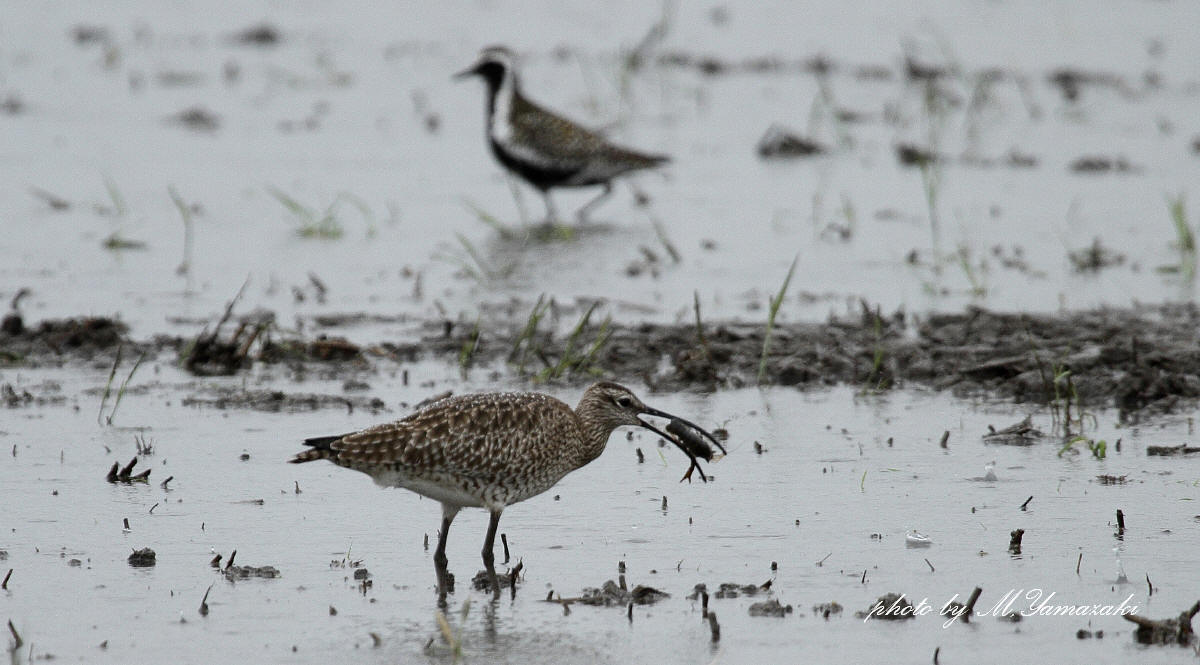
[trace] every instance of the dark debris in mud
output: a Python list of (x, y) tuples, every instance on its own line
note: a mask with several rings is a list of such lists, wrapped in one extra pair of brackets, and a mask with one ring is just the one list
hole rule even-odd
[(760, 139), (756, 147), (757, 154), (764, 159), (790, 158), (803, 157), (822, 154), (828, 150), (816, 142), (777, 125), (772, 125)]
[(377, 397), (336, 395), (305, 393), (291, 393), (275, 390), (248, 390), (227, 386), (211, 386), (206, 388), (205, 394), (193, 394), (182, 399), (182, 406), (198, 406), (221, 409), (247, 409), (268, 412), (294, 412), (313, 411), (326, 408), (342, 408), (350, 411), (360, 409), (375, 413), (388, 410), (385, 403)]
[[(563, 371), (548, 379), (560, 383), (588, 383), (600, 376), (620, 380), (639, 378), (654, 391), (733, 389), (756, 384), (816, 388), (840, 384), (881, 388), (927, 387), (967, 395), (995, 395), (1043, 405), (1054, 399), (1054, 373), (1069, 370), (1079, 403), (1088, 408), (1117, 407), (1124, 417), (1176, 411), (1200, 399), (1200, 309), (1194, 303), (1049, 314), (1011, 314), (971, 308), (963, 312), (916, 317), (900, 312), (885, 315), (863, 304), (860, 315), (815, 323), (776, 324), (761, 380), (757, 377), (765, 333), (764, 323), (716, 322), (669, 324), (607, 324), (603, 340), (588, 352), (586, 371)], [(362, 346), (334, 337), (280, 344), (266, 340), (259, 355), (250, 356), (247, 341), (262, 324), (243, 320), (230, 340), (213, 332), (202, 334), (183, 355), (201, 373), (229, 373), (256, 362), (348, 362), (367, 367), (376, 362), (401, 363), (436, 357), (457, 364), (465, 343), (473, 339), (472, 364), (507, 364), (518, 376), (532, 376), (579, 360), (579, 339), (540, 331), (532, 339), (523, 331), (525, 319), (497, 313), (496, 320), (480, 322), (477, 338), (469, 329), (431, 320), (418, 327), (414, 337)], [(80, 358), (127, 341), (124, 326), (109, 319), (71, 319), (44, 322), (15, 336), (0, 332), (0, 357), (30, 365), (60, 360), (65, 349), (80, 349)], [(185, 399), (186, 404), (279, 411), (333, 407), (383, 409), (380, 400), (347, 396), (289, 394), (278, 391), (242, 391), (227, 388)], [(177, 338), (154, 339), (159, 349), (184, 348), (190, 342)], [(537, 347), (518, 366), (511, 356), (520, 343)]]
[(623, 585), (608, 579), (600, 588), (586, 587), (578, 598), (564, 599), (556, 602), (577, 602), (581, 604), (596, 606), (618, 606), (625, 607), (631, 604), (640, 605), (652, 604), (669, 597), (667, 593), (649, 586), (637, 585), (631, 591)]
[(147, 469), (137, 474), (133, 474), (132, 472), (138, 461), (137, 457), (133, 457), (129, 463), (122, 467), (118, 462), (114, 462), (106, 475), (106, 481), (110, 483), (129, 483), (140, 482), (147, 483), (152, 470)]
[(1135, 640), (1141, 644), (1158, 645), (1172, 645), (1191, 646), (1196, 643), (1196, 636), (1191, 626), (1192, 619), (1200, 610), (1200, 600), (1192, 606), (1175, 617), (1162, 620), (1153, 620), (1133, 614), (1123, 614), (1122, 618), (1138, 625), (1134, 633)]
[(133, 551), (129, 556), (128, 561), (129, 565), (135, 567), (150, 567), (156, 565), (156, 554), (154, 550), (149, 548), (144, 548)]
[(280, 577), (281, 573), (276, 567), (268, 565), (264, 566), (250, 566), (232, 565), (226, 567), (222, 572), (226, 579), (232, 582), (242, 580), (253, 578), (272, 579)]
[(0, 363), (18, 363), (28, 366), (37, 366), (71, 360), (90, 360), (100, 353), (127, 342), (128, 327), (121, 322), (105, 317), (85, 317), (43, 320), (34, 327), (27, 327), (20, 314), (12, 313), (5, 316), (0, 332)]
[(783, 605), (776, 599), (770, 599), (770, 600), (754, 603), (749, 606), (748, 611), (750, 616), (755, 617), (783, 617), (792, 613), (794, 609), (792, 605)]
[(868, 608), (864, 611), (856, 612), (855, 617), (860, 618), (865, 618), (894, 621), (911, 619), (915, 618), (915, 611), (911, 602), (901, 594), (889, 593), (880, 597)]
[(989, 432), (983, 435), (984, 442), (1005, 445), (1030, 445), (1044, 438), (1044, 433), (1034, 427), (1032, 423), (1032, 417), (1027, 415), (1022, 421), (998, 430), (989, 425)]

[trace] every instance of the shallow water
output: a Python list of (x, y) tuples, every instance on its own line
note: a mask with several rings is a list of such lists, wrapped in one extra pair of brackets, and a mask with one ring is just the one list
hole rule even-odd
[[(944, 626), (937, 612), (900, 624), (853, 617), (886, 592), (900, 592), (934, 607), (983, 587), (977, 611), (989, 611), (1011, 590), (1044, 589), (1054, 604), (1133, 604), (1148, 617), (1170, 617), (1195, 601), (1198, 487), (1189, 461), (1145, 456), (1144, 447), (1189, 440), (1186, 419), (1116, 430), (1114, 413), (1097, 412), (1098, 436), (1111, 442), (1107, 459), (1065, 455), (1049, 440), (1025, 448), (984, 444), (980, 435), (1023, 416), (1023, 408), (915, 392), (863, 395), (846, 388), (810, 394), (781, 389), (646, 396), (654, 406), (730, 430), (729, 456), (708, 466), (713, 483), (678, 483), (687, 461), (672, 448), (657, 454), (653, 436), (615, 434), (605, 454), (546, 493), (506, 511), (500, 526), (525, 574), (514, 601), (464, 589), (477, 569), (486, 513), (464, 510), (452, 529), (448, 552), (460, 588), (450, 599), (450, 618), (468, 662), (740, 662), (798, 656), (830, 662), (862, 662), (885, 649), (902, 661), (987, 653), (1107, 662), (1177, 662), (1180, 649), (1137, 647), (1120, 617), (1030, 617), (1015, 625), (982, 615), (969, 625)], [(66, 662), (210, 662), (252, 656), (262, 662), (324, 662), (350, 651), (366, 661), (454, 660), (438, 632), (432, 554), (421, 545), (426, 533), (436, 543), (438, 505), (406, 491), (377, 489), (367, 477), (324, 463), (285, 465), (305, 436), (349, 430), (385, 420), (389, 415), (331, 410), (286, 414), (182, 407), (186, 378), (163, 366), (143, 393), (125, 396), (112, 428), (98, 428), (93, 395), (70, 396), (63, 406), (9, 410), (0, 443), (16, 448), (0, 465), (0, 482), (8, 499), (0, 545), (14, 574), (0, 602), (37, 658), (49, 653)], [(773, 596), (796, 610), (786, 618), (751, 618), (747, 606), (769, 595), (710, 600), (721, 624), (721, 641), (713, 646), (698, 603), (684, 598), (696, 583), (761, 584), (771, 579)], [(672, 594), (656, 605), (635, 607), (632, 624), (623, 609), (544, 603), (549, 590), (566, 598), (617, 576), (617, 562), (625, 561), (629, 585), (647, 584)], [(135, 433), (152, 441), (155, 449), (138, 464), (153, 469), (149, 484), (108, 484), (106, 467), (135, 455)], [(236, 548), (239, 565), (276, 565), (282, 577), (229, 583), (208, 565), (214, 551), (227, 555)], [(100, 387), (107, 376), (96, 372), (3, 373), (3, 381), (39, 384), (43, 378)], [(429, 392), (383, 377), (373, 387), (400, 416), (398, 401), (416, 402)], [(157, 566), (138, 570), (125, 563), (131, 549), (149, 546), (157, 552)], [(373, 585), (364, 595), (342, 562), (348, 556), (370, 570)], [(820, 620), (810, 606), (832, 600), (846, 607), (842, 615)], [(915, 528), (934, 540), (929, 548), (906, 548), (905, 532)], [(1008, 554), (1009, 531), (1025, 529), (1023, 555)], [(312, 380), (298, 387), (315, 393), (335, 389), (334, 383)], [(1127, 515), (1124, 539), (1114, 536), (1115, 509)], [(1129, 477), (1125, 485), (1101, 486), (1098, 474)], [(1076, 640), (1080, 628), (1105, 631), (1103, 639)], [(200, 600), (211, 583), (208, 617), (198, 614)], [(1116, 584), (1118, 548), (1129, 582)], [(1033, 411), (1036, 426), (1050, 427), (1048, 413)], [(993, 460), (998, 480), (979, 480)], [(436, 388), (467, 388), (447, 377)], [(947, 449), (937, 445), (944, 429), (951, 432)], [(634, 447), (644, 450), (647, 462), (637, 464)], [(574, 402), (577, 389), (557, 393)], [(457, 612), (470, 599), (465, 621)], [(1156, 590), (1147, 598), (1147, 574)]]
[[(656, 3), (426, 4), (352, 8), (342, 3), (125, 3), (118, 6), (56, 2), (7, 7), (0, 32), (0, 98), (20, 100), (19, 111), (0, 116), (0, 301), (30, 289), (19, 305), (28, 324), (53, 316), (115, 315), (132, 325), (132, 337), (194, 336), (249, 279), (239, 310), (271, 309), (283, 328), (311, 334), (317, 314), (367, 313), (367, 322), (335, 331), (365, 343), (408, 339), (422, 322), (444, 318), (472, 322), (488, 304), (516, 302), (517, 319), (542, 292), (564, 303), (599, 297), (620, 322), (690, 320), (694, 291), (708, 320), (759, 320), (794, 256), (800, 256), (781, 320), (815, 319), (866, 302), (917, 313), (960, 310), (966, 304), (1026, 312), (1194, 298), (1193, 281), (1156, 269), (1180, 261), (1164, 196), (1192, 195), (1200, 170), (1195, 152), (1199, 5), (1157, 2), (1082, 11), (1073, 3), (733, 3), (721, 23), (710, 6), (681, 5), (659, 50), (725, 59), (829, 57), (832, 106), (862, 114), (861, 122), (833, 123), (814, 76), (798, 69), (705, 76), (696, 69), (653, 65), (624, 80), (620, 58), (662, 14)], [(461, 581), (449, 614), (467, 662), (866, 662), (885, 650), (898, 661), (1006, 659), (1177, 662), (1186, 651), (1137, 647), (1120, 617), (1031, 617), (1016, 625), (987, 616), (945, 629), (936, 613), (899, 624), (854, 618), (883, 593), (899, 591), (937, 607), (982, 586), (978, 610), (989, 610), (1010, 590), (1041, 588), (1064, 604), (1118, 604), (1130, 594), (1143, 615), (1172, 617), (1196, 600), (1199, 528), (1194, 460), (1145, 457), (1145, 447), (1192, 441), (1186, 415), (1118, 430), (1115, 413), (1099, 412), (1092, 436), (1110, 441), (1108, 459), (1059, 455), (1053, 441), (1020, 448), (985, 445), (979, 435), (1032, 413), (1042, 429), (1051, 427), (1045, 410), (906, 390), (874, 395), (850, 387), (808, 394), (784, 389), (646, 395), (652, 405), (732, 432), (730, 457), (709, 466), (716, 482), (679, 484), (686, 460), (671, 448), (656, 456), (654, 438), (614, 436), (607, 454), (548, 493), (507, 511), (501, 526), (526, 573), (515, 602), (468, 591), (486, 521), (481, 511), (463, 512), (450, 535), (450, 565)], [(14, 658), (71, 662), (327, 662), (334, 659), (453, 662), (438, 629), (429, 536), (436, 541), (437, 505), (326, 464), (285, 465), (303, 438), (380, 423), (434, 392), (528, 387), (434, 363), (374, 366), (368, 390), (392, 411), (266, 413), (180, 405), (215, 385), (342, 395), (344, 377), (314, 369), (303, 382), (275, 367), (227, 379), (192, 379), (159, 357), (139, 371), (110, 428), (95, 418), (111, 362), (61, 369), (0, 368), (0, 381), (62, 403), (3, 410), (0, 422), (0, 524), (1, 571), (14, 570), (0, 605), (27, 643)], [(675, 161), (664, 173), (634, 179), (651, 203), (638, 209), (624, 185), (599, 213), (599, 225), (547, 244), (500, 239), (470, 207), (522, 229), (518, 206), (482, 141), (482, 90), (449, 80), (487, 43), (509, 43), (525, 57), (524, 83), (534, 98)], [(795, 613), (783, 619), (749, 617), (750, 598), (712, 600), (723, 635), (714, 646), (698, 604), (684, 598), (696, 583), (764, 583)], [(626, 611), (542, 602), (549, 590), (568, 598), (615, 577), (624, 560), (628, 581), (669, 591), (671, 599)], [(931, 112), (922, 85), (902, 77), (906, 49), (924, 63), (959, 68), (943, 85), (960, 101), (988, 92), (978, 111)], [(338, 240), (303, 239), (269, 185), (320, 211), (343, 192), (359, 201), (338, 208), (345, 234)], [(776, 122), (838, 148), (818, 159), (765, 163), (754, 144)], [(920, 171), (897, 163), (895, 145), (932, 143), (952, 158), (939, 170), (934, 229)], [(107, 467), (133, 457), (135, 434), (154, 440), (149, 484), (107, 484)], [(1059, 66), (1118, 77), (1123, 86), (1088, 86), (1072, 104), (1046, 79)], [(1066, 255), (1098, 238), (1126, 262), (1094, 274), (1074, 272)], [(282, 578), (228, 583), (208, 566), (214, 550), (244, 565), (276, 565)], [(167, 187), (198, 207), (190, 272), (178, 274), (185, 234)], [(264, 20), (280, 28), (285, 41), (265, 49), (230, 45), (228, 35)], [(1078, 176), (1068, 165), (1085, 154), (1127, 158), (1135, 173)], [(221, 123), (214, 133), (188, 131), (168, 118), (196, 105), (214, 112)], [(999, 159), (1012, 150), (1038, 158), (1034, 169), (970, 166), (962, 156)], [(109, 44), (76, 45), (70, 31), (82, 24), (108, 28)], [(340, 562), (348, 556), (370, 569), (374, 586), (364, 594)], [(130, 568), (129, 550), (149, 546), (158, 553), (154, 568)], [(108, 251), (100, 245), (111, 234), (146, 243), (146, 250)], [(846, 610), (828, 621), (814, 617), (811, 605), (834, 600)], [(658, 219), (682, 260), (670, 262), (651, 222)], [(71, 209), (51, 211), (30, 186), (64, 197)], [(1009, 531), (1025, 528), (1023, 555), (1008, 555)], [(459, 234), (494, 273), (473, 279), (464, 267), (480, 272)], [(909, 528), (931, 536), (931, 548), (905, 547)], [(590, 192), (559, 195), (564, 213), (584, 202)], [(988, 88), (977, 85), (987, 67), (1007, 74)], [(630, 277), (647, 247), (660, 261)], [(1127, 475), (1127, 485), (1101, 486), (1097, 474)], [(522, 190), (529, 217), (541, 215), (541, 201)], [(1119, 540), (1112, 521), (1119, 507), (1130, 528)], [(866, 66), (887, 69), (885, 80), (855, 75)], [(1104, 630), (1104, 639), (1075, 639), (1077, 629)], [(1117, 547), (1130, 583), (1117, 584)], [(998, 481), (976, 480), (994, 459)], [(210, 584), (208, 617), (196, 611)], [(549, 388), (573, 403), (579, 390)]]
[[(866, 300), (887, 310), (956, 311), (969, 302), (1003, 310), (1039, 311), (1193, 297), (1192, 281), (1156, 270), (1180, 261), (1165, 196), (1188, 195), (1200, 173), (1193, 147), (1200, 47), (1192, 31), (1198, 8), (1177, 2), (1081, 13), (1070, 3), (923, 3), (919, 5), (757, 3), (728, 6), (724, 23), (708, 7), (680, 6), (657, 52), (710, 56), (732, 63), (766, 55), (790, 63), (824, 55), (833, 66), (824, 103), (816, 77), (797, 68), (707, 76), (696, 69), (654, 65), (627, 77), (618, 63), (663, 13), (656, 3), (629, 3), (618, 11), (590, 3), (552, 3), (533, 7), (483, 2), (468, 9), (428, 4), (347, 10), (338, 3), (217, 8), (179, 3), (132, 3), (100, 9), (47, 2), (8, 13), (0, 62), (4, 91), (23, 105), (1, 122), (0, 297), (30, 288), (23, 305), (29, 319), (85, 313), (118, 314), (142, 333), (195, 334), (196, 319), (216, 316), (248, 277), (244, 308), (271, 308), (285, 325), (321, 312), (370, 312), (474, 319), (483, 302), (604, 297), (618, 317), (665, 320), (689, 317), (693, 290), (699, 293), (707, 317), (757, 319), (796, 255), (799, 267), (781, 319), (820, 318)], [(519, 208), (483, 143), (482, 86), (450, 80), (485, 43), (507, 42), (524, 55), (524, 84), (534, 98), (594, 125), (610, 127), (616, 139), (676, 157), (668, 170), (632, 180), (652, 201), (640, 210), (624, 185), (598, 215), (603, 232), (506, 252), (471, 206), (519, 229)], [(274, 186), (319, 212), (344, 193), (356, 200), (337, 207), (345, 235), (333, 241), (298, 238), (296, 218), (268, 193)], [(754, 144), (776, 122), (835, 148), (827, 157), (763, 162)], [(927, 106), (924, 84), (903, 78), (904, 54), (958, 72), (938, 84), (958, 107)], [(900, 166), (894, 148), (902, 142), (934, 147), (950, 157), (938, 170), (931, 207), (919, 168)], [(1126, 258), (1122, 265), (1095, 273), (1077, 273), (1066, 256), (1096, 239)], [(1118, 85), (1083, 85), (1078, 101), (1068, 102), (1048, 77), (1061, 67), (1110, 76)], [(170, 186), (198, 207), (190, 273), (175, 274), (184, 256), (183, 223), (167, 192)], [(1126, 159), (1136, 170), (1127, 174), (1076, 175), (1068, 164), (1089, 154)], [(229, 36), (261, 21), (277, 26), (284, 41), (268, 48), (236, 46)], [(215, 132), (190, 131), (169, 118), (199, 105), (219, 117)], [(1038, 159), (1035, 168), (973, 167), (968, 159), (1002, 159), (1011, 149)], [(110, 45), (73, 43), (76, 26), (106, 27)], [(643, 259), (642, 246), (659, 256), (658, 270), (630, 278), (625, 268)], [(106, 251), (100, 244), (110, 234), (147, 244), (146, 250)], [(72, 204), (58, 213), (30, 193), (31, 186), (48, 190)], [(559, 192), (559, 209), (570, 212), (594, 193)], [(651, 225), (658, 219), (682, 261), (673, 264)], [(529, 219), (542, 215), (536, 195), (521, 188)], [(834, 122), (832, 107), (857, 113), (860, 121)], [(885, 80), (858, 76), (863, 66), (884, 70)], [(486, 269), (471, 258), (459, 235), (481, 253)], [(111, 181), (125, 212), (117, 214), (105, 180)], [(309, 273), (329, 288), (319, 303)], [(1000, 69), (1001, 80), (980, 84), (987, 69)], [(381, 330), (353, 333), (374, 342)]]

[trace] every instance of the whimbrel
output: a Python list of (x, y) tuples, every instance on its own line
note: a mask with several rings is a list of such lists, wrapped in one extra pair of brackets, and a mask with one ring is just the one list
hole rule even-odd
[(546, 204), (547, 222), (557, 222), (557, 215), (550, 194), (551, 188), (602, 185), (603, 191), (580, 209), (576, 216), (583, 222), (587, 214), (611, 194), (613, 179), (628, 172), (658, 166), (670, 160), (667, 156), (646, 154), (611, 144), (599, 134), (533, 103), (522, 94), (516, 73), (514, 53), (503, 47), (495, 46), (484, 49), (476, 63), (455, 77), (481, 76), (486, 83), (487, 138), (493, 154), (506, 169), (522, 178), (541, 193)]
[[(500, 517), (506, 507), (545, 492), (566, 475), (601, 455), (612, 432), (620, 426), (642, 426), (673, 442), (690, 457), (691, 465), (683, 478), (688, 480), (695, 469), (707, 481), (697, 458), (712, 459), (714, 453), (701, 436), (725, 451), (711, 434), (690, 422), (646, 405), (627, 388), (610, 382), (600, 382), (588, 387), (575, 410), (552, 396), (534, 392), (469, 394), (441, 399), (398, 421), (343, 435), (311, 438), (303, 442), (310, 447), (290, 460), (293, 464), (326, 459), (344, 467), (368, 474), (381, 486), (405, 488), (442, 503), (442, 521), (434, 560), (442, 602), (449, 586), (445, 549), (450, 525), (462, 507), (479, 507), (491, 512), (482, 555), (493, 592), (498, 596), (500, 590), (494, 567), (493, 545)], [(666, 433), (639, 416), (651, 416), (670, 419)]]

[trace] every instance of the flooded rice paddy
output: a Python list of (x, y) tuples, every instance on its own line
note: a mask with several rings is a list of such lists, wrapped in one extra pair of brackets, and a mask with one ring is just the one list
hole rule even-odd
[[(972, 662), (1010, 660), (1171, 663), (1195, 658), (1195, 646), (1140, 645), (1118, 606), (1156, 620), (1177, 617), (1197, 602), (1200, 524), (1194, 426), (1196, 381), (1194, 189), (1200, 175), (1196, 7), (1176, 1), (1081, 10), (1072, 3), (624, 4), (480, 2), (464, 6), (231, 5), (46, 3), (9, 9), (0, 31), (0, 298), (8, 309), (0, 341), (0, 557), (0, 607), (12, 662), (327, 662), (348, 657), (369, 662)], [(647, 433), (614, 434), (604, 455), (542, 495), (506, 510), (500, 529), (522, 574), (514, 597), (470, 590), (487, 521), (482, 510), (461, 513), (447, 550), (458, 585), (439, 624), (433, 560), (439, 505), (328, 464), (286, 465), (304, 438), (379, 424), (444, 391), (543, 389), (573, 404), (594, 376), (626, 383), (651, 405), (729, 433), (729, 456), (706, 466), (714, 482), (679, 483), (688, 461)], [(483, 144), (483, 90), (449, 79), (492, 42), (517, 50), (528, 94), (631, 145), (673, 156), (671, 167), (622, 182), (592, 224), (545, 230), (536, 194), (511, 187)], [(593, 606), (572, 600), (621, 577), (670, 595), (652, 604)], [(855, 616), (887, 593), (904, 594), (919, 616), (897, 621)], [(787, 134), (820, 153), (779, 157), (769, 140)], [(982, 589), (969, 624), (938, 611)], [(1043, 437), (986, 437), (1029, 416)], [(593, 193), (560, 192), (559, 210), (572, 211)], [(134, 459), (144, 481), (105, 478)], [(132, 565), (131, 553), (152, 548), (154, 565)], [(762, 601), (777, 601), (783, 616), (759, 616)]]

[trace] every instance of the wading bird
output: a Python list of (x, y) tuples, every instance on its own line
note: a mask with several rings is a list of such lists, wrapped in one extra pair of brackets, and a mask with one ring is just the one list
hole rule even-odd
[(486, 128), (488, 143), (496, 159), (510, 172), (519, 176), (540, 192), (545, 202), (548, 223), (559, 221), (549, 191), (554, 188), (578, 187), (602, 185), (602, 192), (577, 212), (579, 221), (586, 221), (588, 214), (612, 193), (612, 181), (617, 177), (632, 171), (655, 167), (670, 161), (667, 156), (646, 154), (611, 144), (599, 134), (533, 103), (522, 94), (515, 68), (515, 55), (505, 47), (493, 46), (483, 50), (476, 63), (458, 74), (456, 78), (479, 76), (486, 82)]
[[(434, 560), (442, 602), (450, 585), (445, 551), (450, 524), (462, 507), (479, 507), (491, 512), (482, 555), (494, 595), (501, 591), (494, 567), (493, 545), (499, 521), (504, 508), (547, 491), (570, 472), (599, 457), (613, 431), (621, 426), (641, 426), (676, 444), (692, 460), (684, 480), (696, 469), (704, 482), (708, 480), (697, 458), (711, 460), (714, 454), (705, 437), (724, 453), (724, 448), (712, 435), (693, 423), (647, 406), (627, 388), (607, 381), (590, 385), (575, 409), (554, 397), (534, 392), (469, 394), (441, 399), (400, 420), (348, 434), (311, 438), (303, 442), (310, 448), (295, 455), (292, 464), (327, 459), (340, 466), (366, 473), (380, 486), (405, 488), (442, 503), (442, 521)], [(670, 419), (665, 432), (640, 417), (651, 416)]]

